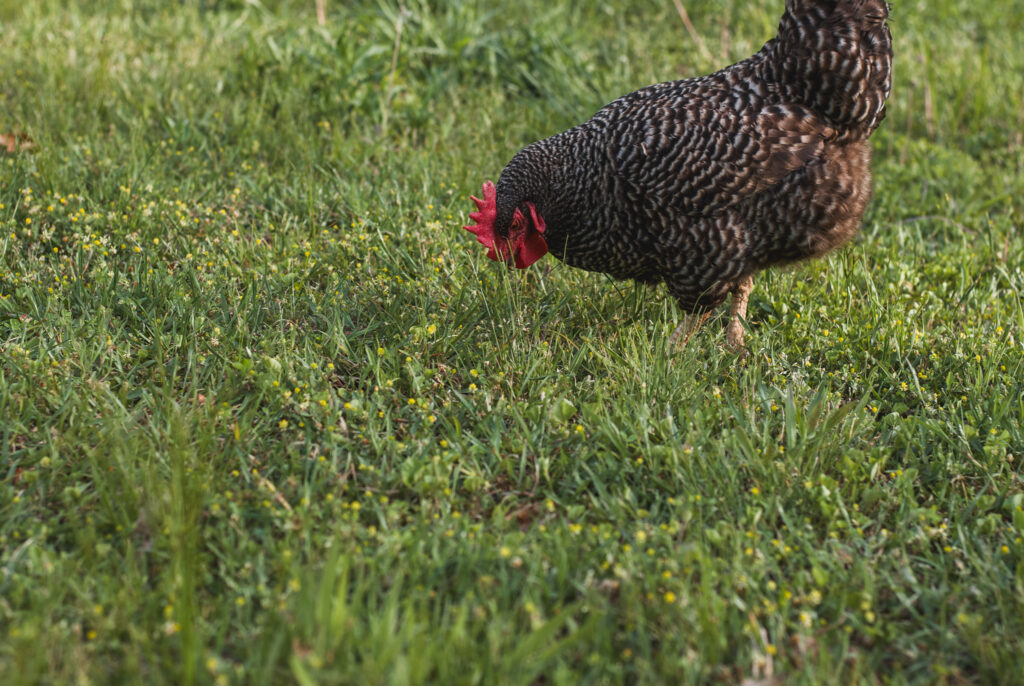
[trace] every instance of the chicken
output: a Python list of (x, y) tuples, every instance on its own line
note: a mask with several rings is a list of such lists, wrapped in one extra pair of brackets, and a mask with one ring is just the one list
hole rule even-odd
[(579, 126), (525, 147), (503, 169), (496, 187), (487, 181), (469, 227), (493, 258), (524, 269), (549, 251), (568, 265), (646, 283), (664, 283), (686, 315), (671, 339), (686, 339), (732, 292), (732, 318), (727, 328), (727, 343), (742, 349), (747, 301), (756, 271), (822, 255), (847, 242), (857, 232), (871, 193), (869, 137), (882, 121), (891, 85), (892, 49), (887, 4), (880, 0), (787, 0), (777, 36), (753, 56), (708, 76), (652, 85), (615, 100)]

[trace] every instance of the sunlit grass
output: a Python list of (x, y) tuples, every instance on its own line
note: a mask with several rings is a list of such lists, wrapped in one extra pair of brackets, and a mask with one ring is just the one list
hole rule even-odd
[(328, 3), (327, 26), (317, 26), (314, 3), (196, 2), (0, 3), (0, 132), (26, 131), (36, 148), (0, 157), (0, 668), (13, 682), (276, 683), (675, 683), (773, 678), (811, 683), (980, 681), (1012, 683), (1024, 664), (1023, 312), (1020, 219), (1023, 208), (1021, 11), (947, 0), (894, 7), (897, 77), (888, 119), (876, 136), (875, 196), (860, 239), (828, 259), (757, 278), (744, 359), (727, 352), (718, 316), (677, 355), (665, 348), (680, 313), (661, 290), (618, 283), (547, 260), (520, 274), (498, 269), (464, 230), (469, 198), (520, 146), (578, 122), (613, 97), (646, 83), (708, 71), (754, 52), (772, 33), (782, 2), (686, 2), (708, 53), (693, 46), (671, 2), (502, 5), (474, 2)]

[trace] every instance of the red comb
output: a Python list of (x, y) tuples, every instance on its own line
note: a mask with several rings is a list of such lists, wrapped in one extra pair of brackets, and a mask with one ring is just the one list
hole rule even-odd
[(487, 255), (491, 259), (496, 261), (498, 259), (495, 247), (496, 237), (494, 227), (497, 214), (496, 203), (496, 189), (492, 181), (485, 181), (482, 187), (483, 199), (471, 196), (472, 201), (478, 206), (478, 211), (469, 213), (470, 219), (478, 223), (471, 226), (464, 226), (463, 228), (475, 234), (479, 242), (489, 249)]

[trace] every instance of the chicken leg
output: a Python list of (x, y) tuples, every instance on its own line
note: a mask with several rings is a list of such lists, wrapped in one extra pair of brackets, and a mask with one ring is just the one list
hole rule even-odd
[(727, 326), (726, 335), (727, 345), (734, 350), (741, 350), (744, 346), (744, 327), (743, 322), (746, 318), (747, 308), (749, 297), (753, 287), (752, 275), (749, 275), (735, 285), (732, 291), (731, 305), (730, 312), (731, 318)]
[(672, 349), (685, 346), (691, 335), (695, 333), (710, 315), (710, 311), (698, 313), (690, 313), (684, 314), (683, 319), (669, 339), (669, 344)]

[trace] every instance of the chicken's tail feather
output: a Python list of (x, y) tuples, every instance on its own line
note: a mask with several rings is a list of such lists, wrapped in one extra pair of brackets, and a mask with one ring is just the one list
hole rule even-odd
[(889, 5), (883, 0), (786, 0), (786, 11), (780, 23), (778, 36), (773, 43), (775, 77), (784, 96), (817, 112), (836, 126), (844, 137), (867, 137), (885, 116), (885, 103), (891, 88), (892, 49), (891, 36), (886, 21), (889, 15)]

